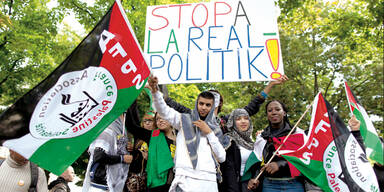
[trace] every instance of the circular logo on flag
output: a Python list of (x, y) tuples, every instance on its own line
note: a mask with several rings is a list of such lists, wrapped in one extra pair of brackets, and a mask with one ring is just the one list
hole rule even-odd
[(62, 75), (53, 87), (46, 92), (35, 108), (30, 121), (30, 132), (34, 137), (46, 139), (55, 138), (69, 138), (79, 136), (94, 128), (104, 116), (110, 112), (116, 102), (117, 94), (117, 88), (115, 80), (108, 70), (102, 67), (89, 67), (83, 70), (71, 72)]
[(332, 191), (348, 191), (348, 187), (345, 181), (341, 166), (337, 149), (334, 141), (332, 141), (327, 147), (324, 152), (323, 159), (324, 164), (323, 162), (324, 169), (326, 172), (327, 179), (328, 183), (328, 185)]

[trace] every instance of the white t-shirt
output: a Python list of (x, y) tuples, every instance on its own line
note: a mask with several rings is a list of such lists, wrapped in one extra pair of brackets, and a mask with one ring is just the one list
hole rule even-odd
[(248, 161), (249, 156), (252, 152), (252, 150), (249, 150), (241, 146), (239, 146), (241, 157), (241, 165), (240, 176), (243, 176), (244, 172), (243, 174), (245, 167), (247, 159)]

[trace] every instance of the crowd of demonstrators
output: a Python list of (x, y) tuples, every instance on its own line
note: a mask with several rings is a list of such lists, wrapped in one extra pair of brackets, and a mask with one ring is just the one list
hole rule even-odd
[[(159, 91), (157, 78), (151, 75), (148, 80), (148, 88), (152, 94), (154, 105), (156, 111), (149, 111), (140, 119), (136, 101), (92, 142), (88, 150), (90, 156), (82, 191), (99, 192), (161, 192), (165, 191), (176, 192), (186, 191), (191, 192), (249, 192), (256, 191), (270, 192), (281, 191), (288, 192), (292, 191), (323, 192), (320, 188), (306, 178), (291, 164), (282, 156), (274, 155), (276, 149), (293, 128), (288, 120), (287, 107), (281, 102), (273, 99), (265, 104), (265, 111), (268, 123), (266, 128), (256, 133), (256, 140), (252, 140), (253, 126), (250, 116), (256, 114), (266, 99), (271, 89), (276, 85), (282, 84), (289, 79), (285, 75), (275, 81), (270, 82), (247, 106), (233, 110), (230, 115), (218, 117), (224, 102), (222, 95), (216, 90), (203, 91), (197, 97), (194, 110), (190, 109), (168, 97), (164, 97)], [(8, 157), (4, 160), (0, 160), (0, 191), (71, 192), (68, 182), (72, 182), (74, 178), (74, 171), (71, 166), (55, 180), (48, 185), (44, 171), (11, 149)], [(351, 132), (364, 150), (365, 148), (360, 132), (360, 122), (353, 116), (348, 122)], [(379, 183), (380, 190), (384, 192), (384, 166), (376, 163), (372, 165)], [(292, 135), (299, 135), (304, 136), (305, 132), (299, 128), (295, 128), (285, 144), (295, 143), (295, 147), (299, 148), (298, 138)], [(262, 162), (250, 163), (252, 153), (258, 150), (262, 153)]]
[[(125, 163), (131, 163), (129, 174), (124, 191), (133, 192), (169, 191), (173, 192), (186, 191), (212, 191), (233, 192), (270, 191), (296, 191), (321, 192), (322, 190), (309, 181), (293, 166), (281, 156), (273, 156), (277, 145), (293, 128), (288, 119), (286, 106), (278, 100), (269, 101), (264, 108), (269, 124), (263, 131), (258, 133), (257, 141), (263, 141), (262, 149), (263, 163), (271, 159), (271, 163), (262, 165), (260, 162), (249, 166), (247, 161), (258, 143), (251, 138), (253, 127), (249, 112), (256, 114), (266, 97), (265, 92), (256, 97), (246, 107), (234, 110), (229, 116), (225, 116), (225, 121), (216, 117), (223, 104), (223, 98), (218, 92), (213, 90), (200, 92), (196, 100), (195, 108), (191, 110), (166, 97), (166, 100), (171, 101), (166, 103), (158, 88), (156, 77), (151, 76), (148, 80), (156, 112), (145, 114), (140, 121), (136, 100), (127, 111), (124, 123), (128, 130), (134, 137), (134, 145), (131, 152), (133, 156), (130, 161)], [(351, 121), (350, 125), (353, 134), (362, 145), (362, 140), (355, 121)], [(288, 79), (284, 76), (284, 78), (269, 84), (265, 90), (269, 92), (273, 85), (280, 84)], [(379, 169), (375, 170), (380, 184), (381, 165), (376, 165)], [(292, 134), (305, 134), (303, 130), (296, 128)], [(115, 189), (108, 188), (109, 191), (120, 191)], [(134, 184), (139, 180), (143, 183)], [(118, 164), (125, 164), (121, 160)], [(255, 179), (260, 173), (261, 177)]]

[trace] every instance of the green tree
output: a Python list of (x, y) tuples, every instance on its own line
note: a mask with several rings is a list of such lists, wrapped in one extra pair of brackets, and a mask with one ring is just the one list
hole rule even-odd
[[(58, 8), (50, 9), (46, 6), (47, 0), (43, 1), (34, 0), (22, 1), (0, 1), (0, 6), (2, 10), (0, 17), (0, 58), (1, 62), (0, 69), (0, 105), (7, 106), (13, 103), (18, 98), (38, 83), (50, 73), (58, 63), (62, 61), (75, 46), (79, 39), (69, 29), (63, 34), (59, 34), (57, 25), (63, 18), (63, 13)], [(71, 37), (72, 41), (68, 41), (68, 37)]]
[(284, 89), (289, 89), (283, 94), (290, 100), (289, 105), (294, 110), (293, 119), (296, 120), (305, 106), (302, 104), (308, 104), (320, 90), (346, 121), (349, 117), (349, 111), (342, 83), (343, 79), (347, 81), (366, 109), (369, 114), (382, 119), (375, 122), (375, 126), (383, 132), (383, 60), (383, 42), (378, 40), (383, 39), (383, 18), (377, 17), (376, 12), (384, 7), (383, 2), (371, 1), (336, 1), (332, 3), (320, 1), (305, 1), (301, 6), (291, 9), (279, 17), (280, 35), (286, 73), (293, 79)]

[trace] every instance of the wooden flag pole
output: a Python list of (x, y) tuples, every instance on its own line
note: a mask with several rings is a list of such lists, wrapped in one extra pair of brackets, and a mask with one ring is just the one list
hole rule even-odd
[[(273, 154), (273, 155), (269, 160), (264, 166), (268, 165), (276, 155), (277, 153), (286, 141), (288, 138), (293, 132), (296, 128), (297, 126), (304, 117), (305, 115), (309, 110), (313, 104), (313, 100), (311, 104), (312, 105), (307, 106), (306, 110), (296, 123), (289, 133), (288, 134), (280, 145)], [(265, 171), (264, 170), (260, 171), (260, 172), (255, 179), (258, 180), (263, 172)]]

